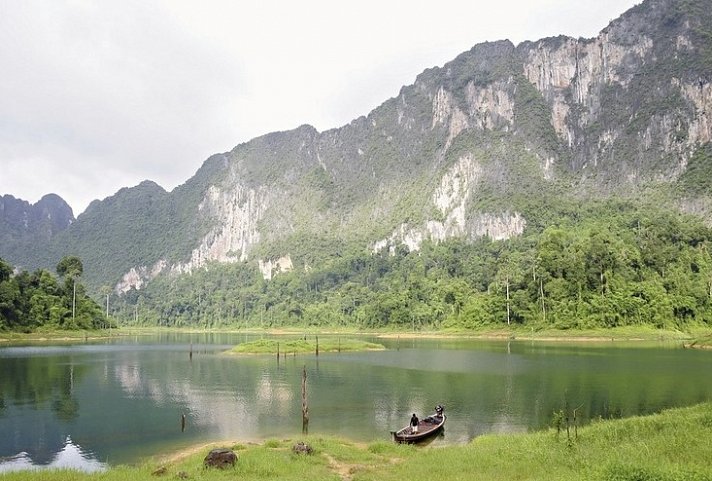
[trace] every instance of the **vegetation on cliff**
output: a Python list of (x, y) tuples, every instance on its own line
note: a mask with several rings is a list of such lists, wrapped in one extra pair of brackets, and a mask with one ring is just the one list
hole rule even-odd
[(188, 276), (160, 277), (140, 291), (132, 290), (116, 306), (116, 317), (126, 323), (138, 322), (147, 325), (218, 327), (345, 326), (407, 330), (434, 329), (465, 329), (513, 325), (536, 329), (555, 328), (566, 329), (650, 325), (660, 328), (683, 329), (712, 323), (712, 230), (697, 219), (654, 207), (635, 207), (630, 203), (614, 201), (583, 206), (559, 205), (557, 209), (573, 213), (569, 216), (546, 212), (554, 218), (549, 227), (528, 229), (523, 236), (503, 241), (485, 239), (472, 243), (455, 239), (437, 244), (424, 242), (421, 250), (412, 252), (403, 247), (394, 251), (366, 252), (344, 247), (335, 258), (321, 266), (311, 268), (297, 257), (294, 270), (266, 282), (251, 264), (211, 265)]

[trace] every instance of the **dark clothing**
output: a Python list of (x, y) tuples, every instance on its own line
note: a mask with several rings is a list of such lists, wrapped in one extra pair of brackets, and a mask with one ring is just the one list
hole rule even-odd
[(418, 426), (419, 422), (419, 420), (415, 414), (413, 414), (412, 418), (411, 416), (410, 425), (413, 426)]

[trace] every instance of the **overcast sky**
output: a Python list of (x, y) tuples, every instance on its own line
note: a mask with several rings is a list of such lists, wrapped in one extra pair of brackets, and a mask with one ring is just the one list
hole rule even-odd
[(78, 216), (93, 199), (102, 199), (149, 178), (169, 190), (189, 179), (207, 157), (271, 131), (288, 130), (308, 122), (320, 131), (344, 125), (397, 95), (401, 86), (411, 84), (423, 69), (441, 65), (480, 42), (508, 39), (515, 43), (561, 34), (592, 38), (611, 21), (638, 2), (634, 0), (402, 0), (365, 0), (342, 2), (336, 0), (256, 1), (108, 0), (0, 0), (0, 191), (34, 203), (44, 194), (55, 193), (66, 199)]

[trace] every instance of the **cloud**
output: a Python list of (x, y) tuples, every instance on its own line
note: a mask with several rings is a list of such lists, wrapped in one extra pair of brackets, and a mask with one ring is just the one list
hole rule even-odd
[(52, 191), (66, 199), (78, 215), (93, 198), (105, 198), (120, 189), (151, 178), (169, 190), (188, 179), (211, 153), (226, 151), (258, 135), (310, 123), (320, 130), (337, 127), (367, 113), (414, 80), (423, 69), (445, 63), (478, 42), (508, 38), (515, 42), (563, 33), (575, 36), (592, 36), (635, 2), (628, 0), (603, 0), (595, 3), (564, 0), (518, 1), (382, 1), (340, 2), (313, 0), (294, 2), (272, 0), (235, 2), (208, 0), (198, 3), (192, 1), (82, 0), (0, 0), (0, 66), (0, 192), (33, 201)]

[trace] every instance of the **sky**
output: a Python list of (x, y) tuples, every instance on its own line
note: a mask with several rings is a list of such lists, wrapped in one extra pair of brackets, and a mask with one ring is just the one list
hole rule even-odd
[(440, 66), (480, 42), (508, 39), (515, 43), (559, 35), (590, 38), (639, 1), (631, 0), (391, 0), (363, 0), (348, 2), (323, 0), (0, 0), (0, 195), (8, 194), (35, 204), (44, 194), (56, 193), (67, 201), (77, 217), (92, 200), (108, 198), (121, 188), (134, 186), (145, 180), (154, 181), (169, 191), (188, 180), (211, 154), (225, 152), (257, 136), (309, 124), (321, 131), (342, 126), (369, 112), (413, 82), (425, 68)]

